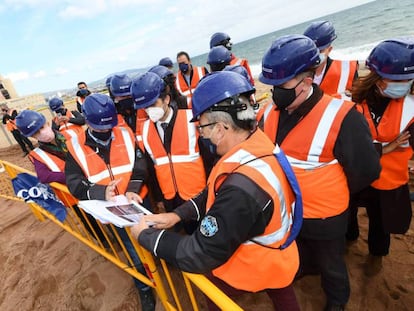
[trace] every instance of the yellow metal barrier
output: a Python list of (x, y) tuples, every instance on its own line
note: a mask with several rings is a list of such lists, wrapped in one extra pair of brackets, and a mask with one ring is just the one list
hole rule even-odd
[[(185, 310), (178, 296), (176, 284), (171, 276), (170, 269), (164, 260), (160, 260), (160, 265), (155, 262), (159, 260), (154, 258), (150, 252), (140, 246), (136, 240), (132, 237), (128, 228), (126, 230), (128, 236), (147, 271), (148, 276), (140, 273), (135, 267), (123, 241), (111, 224), (103, 224), (97, 221), (98, 228), (94, 227), (84, 211), (76, 206), (77, 201), (69, 192), (66, 186), (58, 183), (50, 183), (55, 193), (67, 208), (67, 216), (64, 222), (60, 222), (54, 215), (35, 203), (28, 203), (33, 214), (41, 221), (48, 219), (53, 222), (133, 277), (153, 288), (160, 300), (165, 310), (172, 311), (176, 310), (180, 311)], [(192, 288), (191, 283), (197, 287), (223, 310), (238, 311), (242, 309), (207, 279), (202, 275), (182, 272), (183, 279), (192, 308), (197, 311), (199, 308)], [(23, 200), (15, 196), (10, 181), (20, 173), (36, 174), (8, 162), (0, 160), (0, 183), (9, 185), (1, 189), (0, 197), (21, 201)], [(161, 266), (162, 270), (160, 272), (157, 266)]]

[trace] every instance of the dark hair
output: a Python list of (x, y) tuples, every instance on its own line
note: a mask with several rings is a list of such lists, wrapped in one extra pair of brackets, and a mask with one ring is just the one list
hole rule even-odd
[(376, 72), (370, 70), (370, 73), (364, 76), (359, 77), (353, 84), (352, 89), (352, 100), (357, 103), (361, 103), (365, 100), (372, 102), (376, 102), (378, 98), (382, 97), (377, 88), (376, 85), (377, 82), (382, 79)]
[(188, 53), (184, 51), (181, 51), (177, 53), (177, 59), (181, 56), (183, 55), (187, 57), (186, 58), (190, 61), (190, 58)]
[(86, 87), (87, 85), (85, 82), (81, 81), (77, 83), (77, 87), (78, 86), (82, 84), (84, 84)]

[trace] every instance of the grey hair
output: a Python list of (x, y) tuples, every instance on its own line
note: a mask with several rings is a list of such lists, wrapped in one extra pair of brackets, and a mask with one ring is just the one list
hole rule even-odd
[[(222, 122), (226, 124), (236, 131), (243, 130), (240, 126), (237, 125), (233, 119), (231, 114), (227, 112), (221, 111), (206, 111), (206, 116), (209, 123), (218, 122)], [(249, 122), (248, 121), (254, 122), (256, 119), (255, 113), (253, 107), (249, 101), (245, 96), (239, 96), (239, 102), (246, 105), (246, 110), (236, 111), (237, 120)], [(229, 106), (229, 101), (223, 101), (219, 103), (218, 102), (217, 106)]]

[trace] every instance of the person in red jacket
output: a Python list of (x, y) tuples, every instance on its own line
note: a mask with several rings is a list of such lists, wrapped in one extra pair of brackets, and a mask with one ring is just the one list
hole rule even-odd
[(369, 124), (374, 144), (380, 155), (382, 169), (380, 177), (367, 188), (351, 197), (350, 208), (351, 212), (347, 235), (348, 240), (356, 240), (359, 234), (357, 218), (357, 210), (359, 206), (366, 207), (369, 221), (368, 243), (369, 255), (366, 266), (366, 274), (371, 275), (376, 274), (381, 270), (383, 257), (389, 253), (390, 241), (390, 233), (403, 234), (409, 230), (412, 212), (408, 184), (409, 179), (408, 170), (408, 162), (413, 154), (414, 140), (414, 97), (411, 93), (414, 77), (414, 37), (385, 40), (378, 44), (371, 52), (365, 63), (371, 72), (366, 76), (361, 77), (355, 82), (353, 93), (353, 98)]

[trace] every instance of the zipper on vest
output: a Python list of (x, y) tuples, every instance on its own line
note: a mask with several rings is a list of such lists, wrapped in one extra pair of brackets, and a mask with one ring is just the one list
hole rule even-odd
[(178, 188), (177, 184), (174, 170), (173, 165), (171, 158), (171, 155), (168, 151), (167, 155), (169, 159), (169, 164), (172, 178), (175, 191), (176, 195), (178, 192)]

